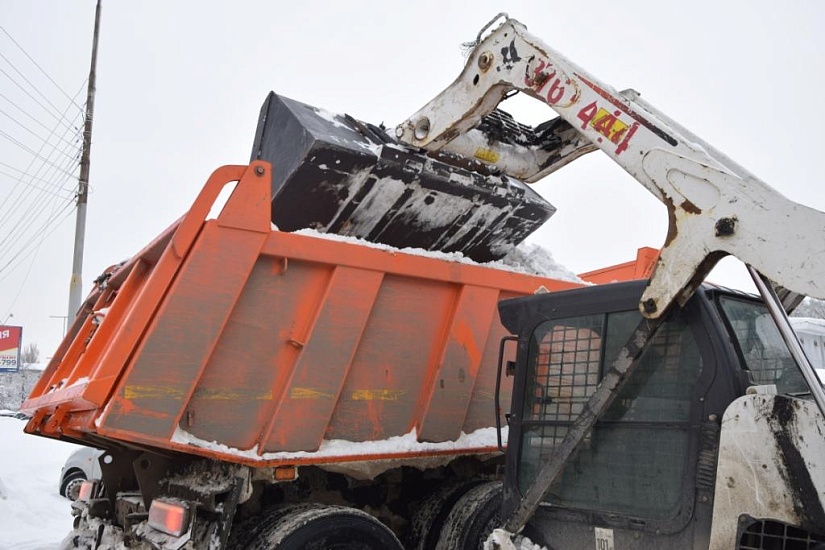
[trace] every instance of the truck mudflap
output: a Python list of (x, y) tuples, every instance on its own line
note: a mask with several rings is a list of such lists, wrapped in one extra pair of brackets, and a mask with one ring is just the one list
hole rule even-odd
[[(271, 192), (269, 164), (260, 161), (248, 166), (223, 167), (214, 172), (188, 213), (134, 258), (105, 272), (85, 302), (66, 337), (22, 408), (34, 416), (25, 429), (30, 433), (106, 447), (124, 442), (255, 466), (320, 464), (412, 458), (448, 460), (455, 456), (496, 452), (494, 399), (499, 340), (507, 333), (496, 316), (498, 300), (532, 293), (543, 287), (553, 292), (579, 284), (338, 240), (273, 230), (270, 219)], [(237, 182), (216, 219), (207, 219), (223, 188)], [(373, 442), (413, 439), (413, 445), (375, 446)], [(463, 437), (487, 431), (489, 438)], [(331, 440), (348, 444), (331, 449)]]
[(484, 163), (444, 154), (436, 158), (396, 141), (382, 129), (345, 115), (333, 114), (271, 92), (262, 107), (251, 160), (264, 160), (276, 167), (272, 181), (272, 221), (284, 232), (309, 228), (328, 233), (352, 236), (397, 247), (461, 253), (479, 263), (499, 259), (539, 227), (555, 212), (555, 208), (524, 183), (493, 171)]
[(710, 549), (748, 548), (812, 548), (818, 543), (825, 543), (825, 470), (817, 467), (825, 453), (825, 420), (814, 402), (801, 399), (776, 395), (750, 394), (737, 399), (729, 406), (723, 416), (715, 491)]

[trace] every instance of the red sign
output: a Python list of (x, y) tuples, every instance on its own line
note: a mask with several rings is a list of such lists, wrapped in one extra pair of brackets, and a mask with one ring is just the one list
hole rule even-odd
[(22, 327), (16, 326), (8, 326), (0, 325), (0, 371), (19, 371), (20, 363), (21, 346), (22, 334)]

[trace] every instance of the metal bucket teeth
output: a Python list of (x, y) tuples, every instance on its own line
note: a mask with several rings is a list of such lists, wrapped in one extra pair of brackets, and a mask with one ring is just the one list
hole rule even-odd
[(401, 248), (410, 247), (434, 251), (459, 252), (476, 261), (485, 262), (500, 258), (544, 223), (556, 211), (553, 206), (520, 181), (501, 175), (480, 172), (432, 158), (397, 142), (379, 128), (358, 121), (346, 115), (333, 114), (270, 92), (262, 108), (251, 160), (266, 160), (273, 165), (272, 220), (283, 232), (311, 228), (324, 232), (357, 237)]

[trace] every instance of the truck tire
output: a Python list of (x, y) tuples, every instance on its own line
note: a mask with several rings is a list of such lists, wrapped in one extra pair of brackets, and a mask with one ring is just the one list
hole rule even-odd
[(329, 506), (313, 504), (300, 504), (277, 509), (262, 519), (260, 529), (250, 537), (245, 539), (239, 547), (237, 539), (234, 547), (255, 550), (402, 550), (402, 546), (391, 530), (374, 517), (360, 510), (341, 506)]
[(260, 536), (262, 532), (273, 528), (281, 519), (285, 515), (293, 512), (299, 507), (308, 508), (314, 506), (313, 504), (305, 504), (301, 505), (285, 505), (266, 509), (259, 515), (250, 517), (242, 521), (233, 523), (226, 546), (227, 550), (245, 550), (250, 547), (250, 544)]
[(448, 482), (437, 489), (415, 507), (407, 534), (405, 547), (409, 550), (435, 550), (443, 526), (449, 514), (456, 503), (467, 491), (484, 482), (481, 480), (460, 480)]
[(486, 482), (469, 490), (456, 502), (446, 520), (436, 546), (436, 550), (481, 550), (488, 535), (497, 527), (501, 527), (502, 521), (500, 512), (502, 504), (502, 484), (498, 482)]
[(72, 470), (64, 476), (59, 489), (60, 495), (72, 501), (77, 500), (81, 484), (87, 479), (85, 474), (79, 470)]

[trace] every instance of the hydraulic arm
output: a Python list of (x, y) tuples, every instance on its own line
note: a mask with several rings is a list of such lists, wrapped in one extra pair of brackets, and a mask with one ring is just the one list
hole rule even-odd
[[(779, 299), (763, 278), (792, 293), (824, 298), (825, 213), (790, 201), (736, 163), (643, 100), (631, 89), (619, 93), (528, 33), (525, 26), (501, 13), (479, 33), (462, 74), (447, 88), (395, 130), (398, 140), (433, 152), (448, 151), (493, 164), (504, 173), (531, 183), (589, 152), (601, 149), (668, 207), (669, 231), (655, 268), (639, 304), (643, 318), (589, 400), (506, 522), (505, 531), (514, 534), (523, 528), (554, 481), (630, 377), (637, 359), (674, 303), (684, 305), (720, 258), (733, 254), (746, 264), (779, 326), (789, 327)], [(551, 106), (559, 116), (534, 128), (520, 125), (495, 108), (508, 94), (521, 91)], [(781, 332), (794, 353), (821, 412), (825, 415), (825, 395), (790, 329)], [(506, 20), (482, 39), (483, 34), (503, 15)], [(500, 544), (508, 537), (502, 533), (492, 537)]]
[[(825, 282), (819, 277), (825, 257), (825, 214), (789, 200), (711, 146), (642, 100), (635, 91), (616, 91), (531, 35), (523, 24), (508, 18), (482, 40), (482, 35), (502, 14), (483, 29), (461, 75), (447, 88), (395, 130), (400, 141), (432, 151), (450, 151), (482, 160), (521, 180), (533, 182), (590, 151), (601, 149), (667, 206), (670, 226), (656, 267), (642, 299), (641, 310), (647, 318), (659, 318), (675, 300), (683, 304), (721, 257), (731, 254), (793, 292), (825, 299)], [(508, 133), (495, 107), (514, 90), (526, 93), (552, 107), (560, 116), (532, 129), (522, 126)]]

